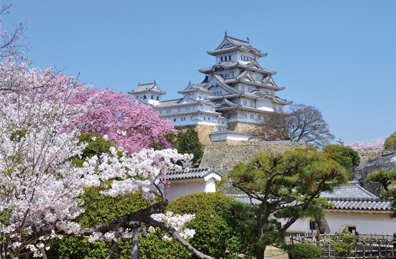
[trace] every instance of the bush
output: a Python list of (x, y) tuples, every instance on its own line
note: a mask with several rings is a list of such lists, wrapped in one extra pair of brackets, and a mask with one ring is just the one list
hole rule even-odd
[(215, 258), (239, 258), (243, 254), (248, 259), (254, 252), (254, 243), (251, 236), (246, 238), (245, 232), (248, 230), (243, 228), (244, 221), (238, 223), (237, 221), (232, 222), (228, 220), (230, 214), (225, 210), (226, 205), (233, 204), (239, 204), (241, 203), (231, 198), (220, 193), (196, 193), (180, 197), (171, 202), (167, 209), (177, 214), (195, 214), (196, 218), (185, 226), (188, 228), (195, 229), (196, 233), (193, 238), (189, 240), (190, 244), (202, 252)]
[(289, 259), (314, 259), (321, 258), (321, 250), (317, 247), (313, 245), (309, 244), (302, 243), (300, 244), (295, 244), (288, 247), (288, 253)]
[(350, 231), (349, 232), (347, 226), (340, 231), (335, 232), (335, 234), (333, 238), (332, 236), (331, 247), (332, 245), (337, 256), (337, 258), (344, 258), (349, 257), (354, 255), (354, 249), (355, 241), (357, 240), (357, 236), (353, 234)]

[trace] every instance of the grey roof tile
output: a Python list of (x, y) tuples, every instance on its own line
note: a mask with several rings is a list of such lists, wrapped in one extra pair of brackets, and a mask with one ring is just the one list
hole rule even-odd
[[(350, 184), (336, 187), (332, 193), (328, 192), (324, 192), (319, 196), (325, 198), (329, 202), (335, 205), (327, 207), (327, 209), (334, 210), (358, 210), (381, 211), (391, 211), (390, 201), (388, 200), (382, 199), (375, 195), (369, 192), (357, 184), (357, 182), (350, 182)], [(248, 195), (244, 194), (227, 194), (227, 196), (231, 197), (241, 202), (251, 204), (258, 204), (261, 202), (255, 199), (251, 199)]]
[(179, 171), (172, 171), (167, 174), (167, 179), (170, 180), (181, 180), (186, 179), (203, 178), (207, 175), (211, 173), (215, 173), (216, 174), (220, 177), (222, 177), (221, 175), (212, 169), (208, 167), (204, 168), (194, 168), (190, 169), (187, 171), (183, 170)]

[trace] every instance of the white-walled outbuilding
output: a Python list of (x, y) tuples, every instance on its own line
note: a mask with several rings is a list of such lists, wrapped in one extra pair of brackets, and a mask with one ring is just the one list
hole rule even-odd
[[(363, 234), (387, 234), (391, 235), (396, 233), (396, 218), (390, 218), (391, 211), (390, 201), (384, 200), (366, 190), (360, 186), (358, 182), (351, 182), (348, 184), (334, 188), (333, 192), (322, 192), (321, 197), (326, 198), (329, 202), (335, 205), (325, 209), (324, 224), (326, 224), (327, 232), (334, 233), (346, 227), (351, 231)], [(307, 219), (299, 219), (287, 231), (291, 233), (307, 233), (316, 232), (314, 225)], [(242, 202), (253, 204), (258, 204), (258, 201), (250, 198), (246, 195), (242, 194), (231, 194), (230, 196)]]
[(181, 196), (193, 193), (202, 192), (216, 192), (215, 182), (220, 181), (222, 176), (210, 168), (194, 168), (187, 171), (173, 171), (167, 174), (167, 180), (171, 182), (166, 196), (169, 201), (171, 201)]

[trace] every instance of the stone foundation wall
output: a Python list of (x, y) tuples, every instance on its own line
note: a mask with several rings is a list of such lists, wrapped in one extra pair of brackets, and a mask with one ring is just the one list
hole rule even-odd
[(235, 122), (231, 122), (229, 123), (228, 124), (228, 130), (232, 131), (243, 132), (249, 133), (250, 132), (260, 125), (247, 123)]
[(211, 140), (210, 139), (209, 133), (218, 131), (217, 130), (217, 127), (212, 125), (198, 124), (197, 124), (195, 128), (195, 130), (198, 132), (198, 136), (201, 142), (204, 146), (212, 145), (213, 144)]
[[(206, 146), (204, 149), (204, 154), (200, 166), (201, 168), (206, 167), (212, 167), (216, 172), (220, 173), (223, 177), (227, 177), (230, 172), (236, 164), (248, 162), (254, 155), (260, 152), (265, 153), (281, 153), (298, 148), (304, 148), (306, 143), (300, 142), (289, 142), (283, 141), (281, 142), (273, 142), (260, 144), (256, 143), (233, 145), (228, 145)], [(218, 191), (225, 193), (239, 193), (236, 189), (232, 187), (228, 180), (223, 185), (218, 188)]]

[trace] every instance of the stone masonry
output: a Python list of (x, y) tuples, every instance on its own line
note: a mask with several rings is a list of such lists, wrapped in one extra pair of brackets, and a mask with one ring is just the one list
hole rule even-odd
[[(201, 168), (206, 167), (210, 167), (223, 176), (226, 177), (236, 164), (248, 162), (254, 155), (260, 152), (265, 153), (281, 153), (299, 148), (305, 148), (305, 142), (276, 141), (274, 142), (265, 142), (262, 144), (253, 144), (206, 146), (204, 149), (204, 154), (200, 166)], [(228, 179), (223, 185), (219, 187), (218, 191), (225, 193), (239, 193), (236, 189), (231, 186), (231, 185)]]

